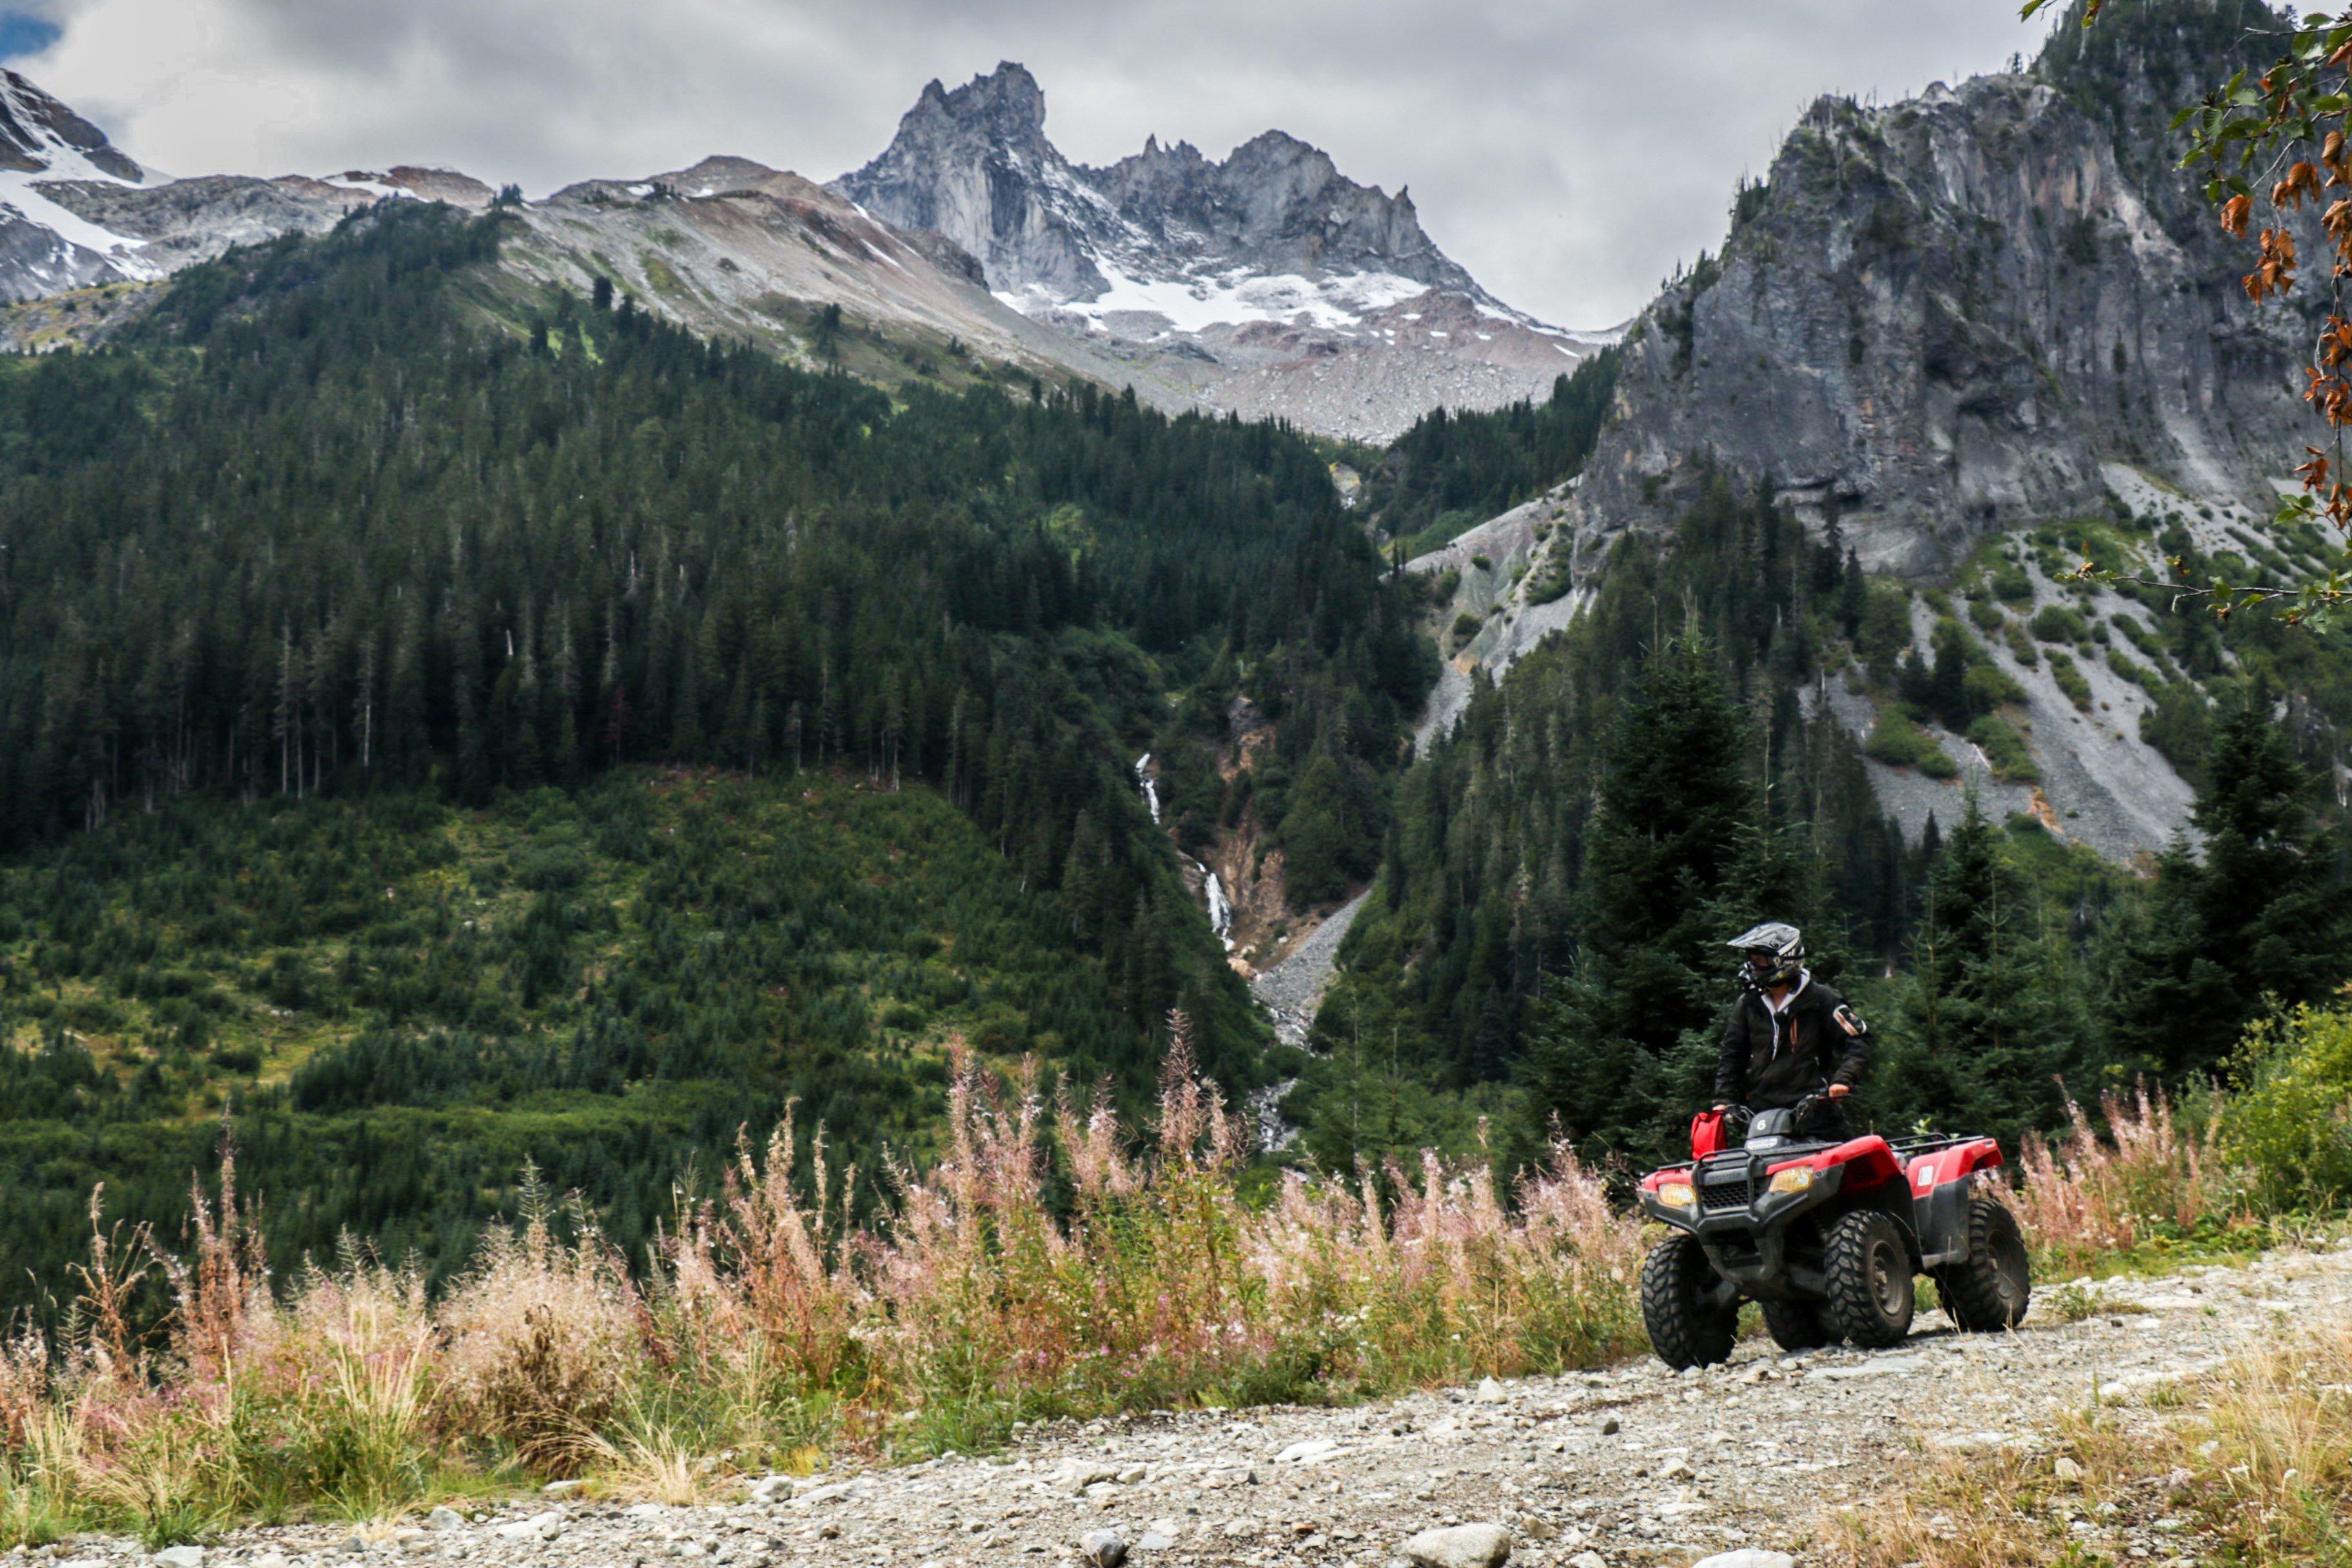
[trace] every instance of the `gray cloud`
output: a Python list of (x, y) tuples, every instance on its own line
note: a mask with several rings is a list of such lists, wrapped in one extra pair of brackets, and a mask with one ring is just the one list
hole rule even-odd
[(955, 83), (1007, 58), (1028, 64), (1047, 92), (1050, 133), (1073, 159), (1104, 163), (1138, 148), (1150, 132), (1218, 154), (1271, 125), (1322, 145), (1352, 178), (1411, 192), (1433, 238), (1503, 299), (1568, 325), (1602, 326), (1632, 314), (1675, 266), (1720, 239), (1733, 181), (1766, 168), (1780, 134), (1822, 91), (1901, 96), (2032, 53), (2048, 24), (2020, 24), (2012, 0), (34, 0), (11, 6), (62, 24), (58, 44), (17, 66), (108, 128), (130, 152), (175, 173), (324, 171), (401, 162), (442, 163), (537, 193), (586, 176), (649, 174), (723, 151), (828, 178), (877, 153), (927, 79)]

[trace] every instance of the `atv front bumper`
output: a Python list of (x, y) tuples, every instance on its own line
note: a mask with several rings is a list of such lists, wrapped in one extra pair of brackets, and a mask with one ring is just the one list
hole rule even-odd
[[(1794, 1220), (1833, 1201), (1843, 1184), (1845, 1166), (1817, 1170), (1806, 1191), (1772, 1194), (1760, 1160), (1745, 1171), (1729, 1164), (1741, 1179), (1704, 1183), (1693, 1173), (1694, 1206), (1669, 1205), (1647, 1189), (1641, 1194), (1643, 1211), (1651, 1217), (1696, 1237), (1717, 1273), (1745, 1296), (1759, 1299), (1822, 1298), (1827, 1282), (1820, 1268), (1790, 1260), (1787, 1243)], [(1724, 1175), (1723, 1165), (1708, 1174)]]

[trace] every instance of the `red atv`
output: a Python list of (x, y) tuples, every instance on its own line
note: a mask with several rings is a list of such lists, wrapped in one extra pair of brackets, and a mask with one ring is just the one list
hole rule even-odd
[(1963, 1331), (2012, 1329), (2026, 1317), (2031, 1291), (2027, 1253), (2014, 1216), (1974, 1178), (2004, 1163), (1994, 1139), (1935, 1134), (1890, 1142), (1875, 1134), (1839, 1142), (1808, 1141), (1798, 1134), (1817, 1095), (1787, 1110), (1703, 1112), (1692, 1123), (1692, 1162), (1652, 1173), (1641, 1185), (1643, 1209), (1674, 1229), (1645, 1262), (1641, 1290), (1645, 1326), (1658, 1356), (1675, 1370), (1727, 1360), (1742, 1299), (1757, 1300), (1771, 1338), (1786, 1352), (1806, 1351), (1844, 1341), (1870, 1349), (1895, 1344), (1909, 1332), (1915, 1311), (1914, 1275), (1924, 1272), (1936, 1282), (1945, 1310)]

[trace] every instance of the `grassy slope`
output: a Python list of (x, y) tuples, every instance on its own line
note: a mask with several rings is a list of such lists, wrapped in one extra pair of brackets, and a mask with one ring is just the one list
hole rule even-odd
[(1001, 1061), (1034, 1049), (1078, 1078), (1148, 1085), (1153, 1045), (1116, 1016), (1099, 967), (963, 816), (928, 790), (888, 795), (843, 783), (637, 773), (573, 796), (544, 789), (473, 814), (410, 796), (256, 807), (194, 805), (134, 817), (0, 871), (0, 1163), (13, 1196), (0, 1226), (0, 1290), (20, 1304), (29, 1271), (54, 1285), (86, 1237), (89, 1187), (106, 1179), (110, 1212), (175, 1225), (193, 1169), (208, 1168), (219, 1115), (236, 1116), (247, 1186), (269, 1199), (274, 1260), (326, 1253), (344, 1228), (396, 1258), (413, 1247), (436, 1270), (458, 1261), (485, 1216), (511, 1210), (526, 1160), (604, 1208), (613, 1237), (634, 1252), (670, 1214), (672, 1179), (731, 1143), (740, 1124), (761, 1133), (798, 1098), (804, 1129), (822, 1120), (868, 1173), (885, 1148), (921, 1156), (941, 1110), (952, 1037)]

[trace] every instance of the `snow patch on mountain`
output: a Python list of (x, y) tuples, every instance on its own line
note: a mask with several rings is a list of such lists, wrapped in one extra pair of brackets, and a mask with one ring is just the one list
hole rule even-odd
[(1556, 377), (1615, 333), (1566, 332), (1497, 301), (1426, 236), (1406, 190), (1392, 195), (1342, 176), (1328, 153), (1286, 133), (1269, 130), (1213, 160), (1189, 144), (1148, 139), (1140, 153), (1102, 167), (1072, 164), (1045, 135), (1045, 97), (1027, 69), (1010, 61), (953, 90), (928, 83), (882, 153), (831, 187), (891, 225), (939, 234), (975, 258), (995, 299), (1027, 317), (1101, 343), (1157, 356), (1141, 369), (1190, 390), (1194, 405), (1250, 416), (1268, 413), (1327, 433), (1386, 441), (1433, 407), (1481, 408), (1548, 395)]
[(76, 250), (100, 258), (123, 277), (138, 279), (162, 277), (165, 269), (136, 256), (144, 242), (94, 224), (60, 205), (39, 187), (58, 181), (97, 181), (136, 188), (159, 182), (157, 177), (111, 148), (100, 133), (17, 72), (0, 68), (0, 150), (5, 150), (5, 166), (0, 166), (0, 203), (19, 220), (47, 231), (53, 238), (46, 257), (18, 249), (16, 260), (34, 278), (61, 289), (76, 286), (90, 266)]
[[(1128, 337), (1200, 333), (1216, 326), (1273, 321), (1344, 331), (1362, 325), (1366, 314), (1425, 293), (1426, 284), (1391, 273), (1367, 271), (1318, 279), (1295, 273), (1262, 275), (1244, 267), (1206, 274), (1197, 271), (1169, 277), (1131, 276), (1108, 258), (1097, 257), (1095, 263), (1107, 280), (1102, 291), (1091, 299), (1059, 300), (1037, 287), (998, 294), (1006, 304), (1029, 315), (1059, 321), (1072, 320)], [(1141, 331), (1120, 329), (1143, 325)], [(1133, 324), (1119, 318), (1142, 319)]]

